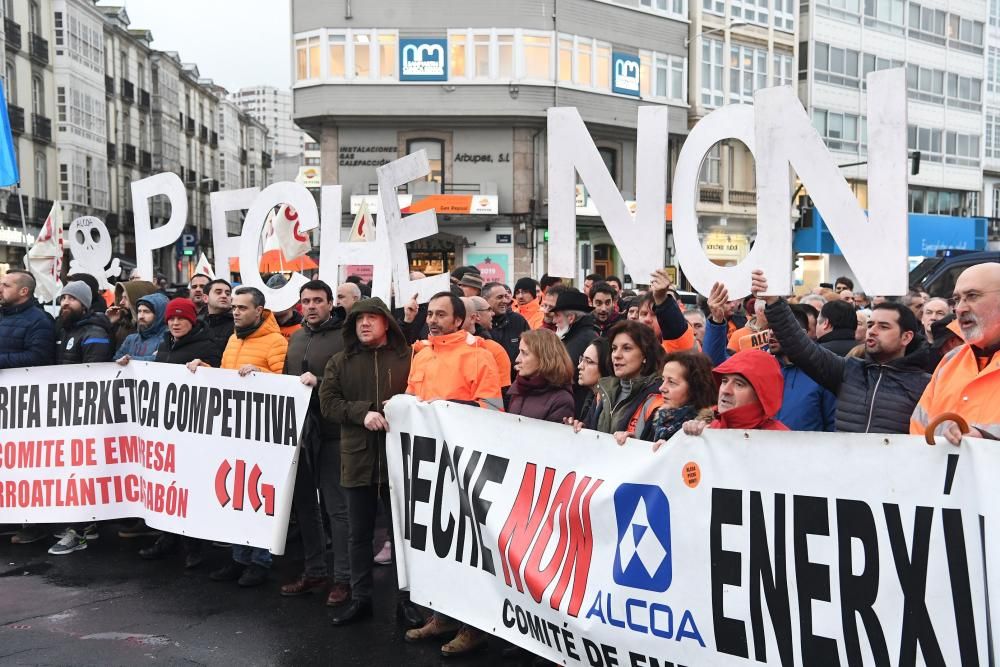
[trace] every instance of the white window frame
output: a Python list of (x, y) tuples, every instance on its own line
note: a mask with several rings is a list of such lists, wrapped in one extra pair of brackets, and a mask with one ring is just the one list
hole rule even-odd
[[(688, 16), (688, 0), (640, 0), (639, 5), (641, 9), (659, 14), (687, 20)], [(660, 4), (664, 5), (659, 8)]]
[[(709, 81), (705, 81), (704, 72), (702, 74), (700, 97), (701, 106), (708, 108), (722, 107), (725, 103), (726, 87), (725, 81), (727, 74), (725, 44), (723, 40), (707, 38), (702, 38), (702, 65), (708, 65), (710, 74)], [(706, 46), (709, 50), (710, 58), (704, 58)]]
[[(598, 48), (607, 49), (609, 53), (613, 52), (611, 43), (587, 37), (563, 33), (559, 33), (555, 38), (557, 60), (556, 65), (556, 75), (558, 79), (558, 57), (560, 40), (568, 40), (572, 42), (571, 61), (571, 70), (572, 82), (559, 81), (559, 85), (579, 88), (585, 90), (592, 90), (611, 93), (611, 76), (610, 72), (611, 62), (608, 63), (608, 77), (609, 84), (607, 88), (597, 86), (598, 60), (596, 56)], [(580, 59), (579, 54), (581, 43), (590, 47), (590, 74), (589, 83), (581, 83), (580, 74)]]
[[(756, 90), (766, 87), (768, 74), (767, 49), (744, 44), (730, 42), (730, 57), (734, 51), (738, 52), (737, 62), (738, 66), (734, 69), (731, 64), (727, 69), (730, 80), (729, 103), (753, 103), (753, 94)], [(750, 91), (743, 90), (743, 78), (747, 72), (751, 73), (753, 85)], [(733, 90), (732, 78), (734, 72), (739, 72), (740, 91)], [(743, 67), (743, 60), (748, 54), (752, 63), (749, 69)], [(759, 67), (761, 63), (760, 55), (764, 54), (763, 66), (764, 68), (762, 72)]]
[[(293, 38), (293, 65), (296, 85), (306, 85), (319, 83), (326, 78), (327, 64), (327, 52), (325, 30), (315, 30), (296, 34)], [(304, 78), (298, 78), (298, 58), (300, 47), (306, 50), (307, 70), (309, 60), (308, 51), (311, 47), (309, 43), (309, 39), (316, 39), (320, 54), (319, 63), (319, 72), (308, 72), (308, 76)], [(305, 47), (299, 46), (299, 41), (305, 41)]]
[[(687, 105), (688, 85), (688, 57), (651, 51), (639, 50), (640, 64), (640, 76), (643, 83), (640, 87), (640, 97), (644, 99), (673, 102)], [(671, 89), (671, 75), (675, 67), (680, 67), (682, 74), (682, 79), (680, 95), (674, 95)], [(665, 63), (666, 81), (665, 89), (668, 95), (662, 97), (656, 93), (660, 76), (659, 62)]]
[[(550, 84), (554, 82), (556, 73), (557, 38), (554, 32), (520, 29), (516, 29), (515, 34), (515, 78), (520, 81), (539, 81)], [(549, 54), (548, 75), (544, 79), (530, 78), (527, 72), (526, 46), (524, 41), (525, 37), (546, 37), (549, 41)]]
[(794, 34), (796, 29), (795, 8), (795, 4), (794, 0), (773, 0), (773, 6), (771, 9), (773, 20), (773, 27), (777, 30)]
[[(465, 40), (465, 75), (454, 74), (449, 63), (449, 81), (472, 82), (500, 81), (499, 72), (499, 49), (498, 36), (510, 37), (512, 41), (512, 68), (511, 79), (518, 79), (518, 54), (519, 46), (518, 31), (511, 29), (497, 29), (464, 29), (448, 31), (448, 52), (450, 57), (453, 36), (462, 36)], [(481, 76), (477, 74), (475, 66), (475, 37), (488, 37), (487, 57), (488, 59), (487, 76)], [(536, 33), (540, 34), (552, 34), (550, 33)]]
[[(296, 81), (293, 87), (305, 85), (313, 85), (327, 81), (362, 83), (376, 84), (398, 80), (398, 60), (399, 38), (398, 30), (373, 28), (369, 29), (328, 29), (296, 34), (293, 39), (296, 43), (301, 39), (320, 36), (320, 72), (318, 76)], [(366, 35), (368, 39), (369, 77), (355, 77), (355, 46), (354, 39), (356, 35)], [(344, 76), (331, 77), (329, 65), (330, 48), (333, 43), (332, 37), (341, 38), (344, 49)], [(396, 52), (390, 63), (391, 72), (381, 72), (381, 61), (379, 55), (379, 36), (391, 36), (395, 43)], [(295, 66), (297, 75), (297, 55), (298, 47), (296, 47)]]
[(775, 51), (772, 59), (772, 86), (794, 85), (796, 73), (793, 54)]

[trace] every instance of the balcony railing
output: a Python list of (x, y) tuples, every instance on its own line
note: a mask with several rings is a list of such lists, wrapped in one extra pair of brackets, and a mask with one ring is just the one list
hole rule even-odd
[(25, 129), (25, 113), (23, 108), (12, 104), (8, 104), (8, 115), (11, 127), (12, 133), (16, 135), (24, 134)]
[(131, 144), (124, 144), (122, 158), (123, 164), (135, 166), (136, 162), (136, 147)]
[(34, 140), (41, 143), (50, 143), (52, 137), (51, 120), (44, 116), (32, 113), (32, 132)]
[(756, 206), (756, 192), (752, 191), (747, 191), (729, 190), (729, 200), (730, 204), (744, 206)]
[(46, 65), (49, 63), (49, 45), (48, 41), (39, 35), (32, 33), (30, 35), (30, 58), (40, 65)]
[(209, 145), (214, 148), (218, 146), (218, 132), (212, 131), (210, 135)]
[(107, 158), (108, 162), (114, 162), (117, 158), (117, 149), (116, 144), (111, 142), (107, 142)]
[(184, 175), (185, 185), (189, 188), (193, 188), (196, 186), (198, 178), (197, 173), (193, 170), (188, 169)]
[(198, 184), (200, 190), (205, 193), (211, 192), (211, 187), (212, 183), (211, 179), (203, 178)]
[(105, 88), (106, 96), (110, 97), (114, 96), (115, 92), (115, 87), (114, 78), (111, 76), (105, 75)]
[(135, 99), (135, 88), (133, 83), (125, 79), (121, 79), (121, 98), (127, 103), (132, 103)]
[(20, 50), (22, 45), (21, 33), (21, 29), (20, 25), (10, 18), (4, 18), (4, 31), (6, 46), (9, 50), (16, 52)]
[(248, 157), (247, 150), (245, 149), (240, 149), (240, 164), (243, 165), (247, 164)]
[(203, 125), (200, 125), (199, 130), (199, 138), (202, 143), (207, 143), (209, 139), (209, 132), (207, 127)]
[(150, 108), (150, 104), (151, 100), (149, 92), (143, 89), (139, 89), (139, 93), (138, 104), (139, 109), (148, 111)]
[(140, 161), (139, 165), (141, 170), (150, 171), (152, 168), (152, 156), (150, 152), (146, 151), (140, 151)]
[(702, 185), (699, 189), (699, 201), (705, 203), (722, 204), (722, 196), (723, 192), (721, 188), (713, 187)]
[(264, 150), (261, 155), (262, 164), (262, 168), (266, 169), (270, 169), (272, 166), (272, 157), (270, 153)]
[(194, 136), (195, 132), (195, 123), (193, 118), (187, 117), (185, 120), (186, 125), (185, 126), (185, 133), (191, 136)]

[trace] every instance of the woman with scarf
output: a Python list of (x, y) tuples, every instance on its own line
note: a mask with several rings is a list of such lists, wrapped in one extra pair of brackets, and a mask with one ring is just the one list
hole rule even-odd
[(576, 416), (585, 429), (596, 429), (596, 422), (600, 407), (598, 388), (598, 383), (601, 378), (611, 376), (613, 372), (610, 357), (610, 345), (607, 339), (599, 337), (591, 342), (581, 355), (577, 368), (578, 372), (577, 385), (592, 390)]
[[(708, 423), (712, 421), (713, 414), (712, 407), (716, 400), (716, 387), (710, 359), (705, 354), (690, 352), (677, 352), (667, 354), (662, 374), (663, 381), (659, 388), (663, 401), (662, 407), (655, 413), (648, 439), (654, 441), (653, 452), (657, 450), (690, 420), (698, 420)], [(631, 432), (619, 431), (614, 434), (619, 445), (623, 445), (628, 437), (635, 437)]]
[(555, 333), (546, 329), (535, 329), (523, 332), (519, 345), (519, 353), (515, 361), (515, 368), (518, 374), (508, 391), (509, 413), (547, 421), (561, 422), (574, 414), (574, 398), (572, 392), (573, 364), (565, 348)]
[[(774, 418), (781, 407), (784, 383), (780, 367), (772, 355), (761, 350), (752, 349), (740, 351), (715, 368), (713, 373), (719, 388), (716, 417), (707, 427), (749, 430), (773, 430), (788, 431), (788, 427)], [(683, 430), (687, 435), (702, 435), (707, 423), (700, 420), (691, 420), (684, 423)]]
[[(637, 437), (649, 440), (654, 412), (664, 403), (659, 391), (661, 383), (660, 372), (663, 366), (664, 352), (655, 334), (651, 328), (638, 322), (625, 320), (614, 325), (608, 333), (610, 345), (613, 376), (601, 378), (598, 384), (598, 399), (600, 406), (596, 419), (596, 430), (611, 434), (621, 431), (633, 432)], [(577, 430), (585, 425), (573, 423)]]

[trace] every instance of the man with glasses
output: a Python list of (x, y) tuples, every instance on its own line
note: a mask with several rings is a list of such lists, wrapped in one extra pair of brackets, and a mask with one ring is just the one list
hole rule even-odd
[[(965, 270), (956, 281), (953, 298), (949, 301), (962, 332), (965, 343), (946, 354), (936, 369), (911, 418), (910, 429), (911, 434), (924, 434), (930, 421), (946, 412), (957, 413), (969, 423), (969, 436), (991, 439), (1000, 439), (1000, 411), (996, 399), (1000, 385), (1000, 263), (978, 264)], [(934, 431), (938, 435), (943, 435), (952, 445), (959, 445), (963, 436), (955, 422), (945, 422)]]

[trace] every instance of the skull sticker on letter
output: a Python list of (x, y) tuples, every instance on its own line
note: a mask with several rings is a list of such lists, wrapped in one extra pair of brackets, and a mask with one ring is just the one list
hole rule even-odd
[(112, 249), (110, 236), (103, 221), (93, 216), (84, 216), (74, 220), (70, 225), (68, 235), (70, 249), (72, 256), (69, 267), (69, 273), (83, 273), (91, 275), (97, 280), (101, 289), (109, 289), (110, 285), (107, 278), (119, 275), (121, 269), (119, 259), (112, 260)]

